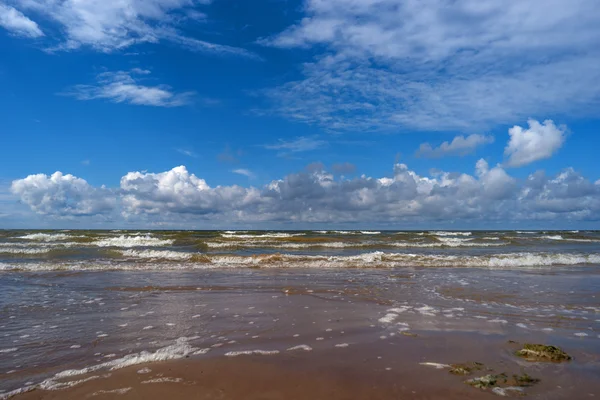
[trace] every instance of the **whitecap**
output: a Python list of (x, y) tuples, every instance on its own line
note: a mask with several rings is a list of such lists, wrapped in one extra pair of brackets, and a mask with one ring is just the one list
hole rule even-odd
[(141, 236), (132, 236), (122, 235), (118, 237), (112, 237), (99, 240), (91, 243), (94, 245), (100, 247), (127, 247), (154, 246), (165, 246), (172, 245), (175, 241), (172, 239), (163, 239), (155, 238), (149, 235)]

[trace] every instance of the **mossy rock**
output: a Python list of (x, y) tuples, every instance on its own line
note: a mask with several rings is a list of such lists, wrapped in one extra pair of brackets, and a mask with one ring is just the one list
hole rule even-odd
[(473, 371), (477, 371), (482, 369), (483, 368), (483, 364), (476, 362), (471, 362), (473, 363), (457, 364), (451, 364), (451, 368), (449, 372), (456, 375), (470, 375)]
[(519, 350), (515, 353), (517, 356), (522, 357), (530, 361), (543, 361), (560, 362), (572, 360), (570, 356), (561, 349), (555, 346), (538, 344), (525, 344), (523, 349)]
[(410, 332), (403, 331), (402, 330), (401, 335), (411, 337), (418, 337), (418, 335), (414, 333)]
[(465, 381), (465, 383), (476, 388), (483, 389), (487, 389), (498, 385), (499, 384), (503, 384), (507, 383), (507, 377), (505, 374), (501, 374), (497, 375), (491, 374), (475, 378)]

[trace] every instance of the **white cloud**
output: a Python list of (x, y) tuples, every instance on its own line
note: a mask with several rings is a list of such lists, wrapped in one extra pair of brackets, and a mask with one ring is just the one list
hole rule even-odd
[(198, 17), (203, 14), (195, 9), (198, 4), (207, 4), (211, 1), (185, 0), (139, 0), (99, 1), (57, 0), (13, 0), (24, 10), (28, 10), (44, 16), (60, 26), (65, 39), (52, 50), (71, 50), (86, 46), (102, 52), (111, 52), (141, 43), (155, 43), (164, 40), (180, 44), (198, 51), (256, 57), (253, 53), (243, 49), (230, 46), (200, 41), (189, 37), (178, 30), (179, 23), (194, 16)]
[(116, 199), (114, 193), (104, 187), (96, 188), (88, 184), (85, 180), (69, 174), (65, 175), (60, 172), (56, 172), (49, 176), (44, 174), (30, 175), (23, 179), (12, 181), (11, 192), (19, 197), (21, 201), (29, 206), (34, 212), (45, 215), (66, 216), (91, 216), (111, 211), (116, 206)]
[(14, 8), (10, 6), (0, 3), (0, 25), (10, 32), (16, 35), (34, 38), (44, 36), (44, 34), (36, 23)]
[(131, 172), (121, 178), (120, 182), (122, 211), (125, 215), (148, 214), (217, 214), (238, 209), (243, 209), (250, 206), (260, 198), (258, 190), (253, 188), (247, 189), (237, 186), (218, 186), (212, 189), (205, 181), (188, 172), (185, 166), (179, 166), (169, 171), (160, 173)]
[(321, 166), (285, 176), (260, 187), (220, 186), (212, 187), (204, 180), (191, 173), (183, 165), (161, 173), (131, 172), (122, 177), (118, 189), (94, 188), (82, 179), (58, 172), (49, 177), (45, 175), (34, 175), (12, 182), (12, 192), (37, 213), (58, 217), (121, 214), (130, 221), (148, 221), (154, 223), (174, 221), (211, 221), (226, 225), (240, 222), (303, 223), (431, 223), (453, 221), (474, 222), (569, 221), (600, 220), (600, 182), (593, 183), (570, 168), (553, 177), (548, 177), (542, 172), (537, 172), (520, 181), (508, 175), (501, 166), (490, 167), (486, 161), (478, 160), (474, 175), (438, 171), (429, 176), (421, 176), (402, 164), (395, 164), (391, 175), (378, 178), (362, 176), (351, 179), (336, 177)]
[(288, 153), (295, 153), (309, 151), (318, 149), (327, 146), (328, 144), (326, 141), (318, 139), (315, 137), (306, 137), (302, 136), (291, 140), (287, 140), (279, 139), (278, 143), (263, 146), (267, 149), (276, 150), (281, 150), (280, 155), (284, 155)]
[(74, 86), (65, 92), (60, 94), (74, 97), (79, 100), (105, 99), (117, 103), (126, 103), (138, 105), (165, 107), (173, 107), (182, 106), (190, 103), (194, 92), (185, 92), (177, 93), (172, 91), (171, 87), (166, 85), (148, 86), (141, 83), (142, 77), (148, 75), (149, 71), (136, 68), (130, 71), (106, 72), (97, 75), (97, 85), (78, 85)]
[(398, 130), (404, 128), (424, 130), (474, 130), (538, 114), (558, 113), (578, 116), (593, 115), (599, 106), (600, 70), (596, 67), (600, 62), (600, 14), (595, 0), (579, 0), (569, 3), (559, 0), (498, 1), (490, 0), (432, 0), (414, 1), (392, 0), (305, 0), (305, 18), (278, 35), (262, 39), (259, 43), (286, 48), (311, 48), (319, 53), (313, 61), (302, 65), (303, 78), (265, 91), (266, 96), (272, 103), (272, 111), (288, 118), (337, 130)]
[(255, 176), (255, 174), (251, 171), (247, 169), (243, 169), (239, 168), (241, 169), (236, 169), (232, 170), (232, 172), (238, 174), (243, 175), (249, 178), (254, 178)]
[(506, 165), (510, 167), (519, 167), (540, 160), (549, 158), (562, 147), (566, 138), (566, 126), (561, 126), (557, 127), (552, 120), (547, 120), (540, 124), (537, 120), (528, 120), (529, 129), (525, 129), (519, 126), (515, 126), (509, 129), (510, 140), (505, 149), (505, 155), (508, 159)]
[(436, 158), (447, 156), (456, 156), (454, 155), (462, 156), (473, 153), (480, 146), (494, 142), (494, 137), (477, 134), (473, 134), (466, 137), (461, 135), (456, 137), (450, 142), (447, 141), (442, 143), (439, 147), (434, 148), (428, 143), (422, 143), (416, 153), (417, 157)]

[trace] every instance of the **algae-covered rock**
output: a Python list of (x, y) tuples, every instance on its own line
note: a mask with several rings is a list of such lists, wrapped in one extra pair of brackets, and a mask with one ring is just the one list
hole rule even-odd
[(401, 335), (411, 337), (417, 337), (418, 335), (414, 333), (403, 331), (399, 333), (401, 333)]
[(524, 345), (523, 349), (517, 351), (516, 354), (517, 356), (522, 357), (530, 361), (545, 361), (560, 362), (572, 360), (570, 356), (561, 349), (555, 346), (538, 344), (528, 344), (528, 343)]
[(465, 381), (465, 383), (470, 385), (476, 388), (485, 389), (495, 386), (500, 383), (507, 383), (507, 378), (505, 374), (495, 375), (490, 374), (488, 375), (482, 376)]
[(483, 364), (476, 362), (471, 362), (473, 363), (457, 364), (452, 364), (449, 372), (456, 375), (470, 375), (473, 371), (477, 371), (482, 369), (483, 368)]

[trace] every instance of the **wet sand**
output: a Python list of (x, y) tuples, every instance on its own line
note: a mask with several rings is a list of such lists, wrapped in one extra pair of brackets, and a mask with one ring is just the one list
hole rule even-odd
[[(533, 363), (516, 358), (513, 353), (518, 344), (509, 344), (499, 336), (485, 337), (478, 335), (450, 334), (420, 334), (415, 337), (403, 335), (367, 343), (350, 343), (345, 347), (334, 347), (342, 341), (338, 332), (327, 339), (325, 348), (308, 351), (300, 349), (282, 351), (278, 354), (226, 356), (214, 354), (201, 358), (142, 364), (114, 371), (82, 375), (76, 378), (83, 380), (95, 376), (99, 377), (63, 390), (36, 390), (14, 397), (19, 400), (42, 399), (74, 399), (97, 398), (148, 399), (183, 398), (190, 399), (353, 399), (481, 399), (497, 397), (490, 389), (485, 390), (474, 388), (464, 383), (467, 379), (488, 374), (504, 373), (508, 376), (526, 374), (542, 381), (530, 387), (523, 387), (524, 393), (531, 398), (556, 399), (585, 399), (600, 395), (600, 382), (597, 378), (597, 371), (586, 370), (578, 360), (586, 360), (590, 356), (576, 351), (571, 363)], [(450, 374), (447, 368), (438, 369), (421, 363), (463, 363), (477, 360), (483, 364), (482, 369), (467, 376)], [(290, 342), (277, 345), (293, 346), (296, 342)], [(265, 344), (255, 347), (266, 349)]]

